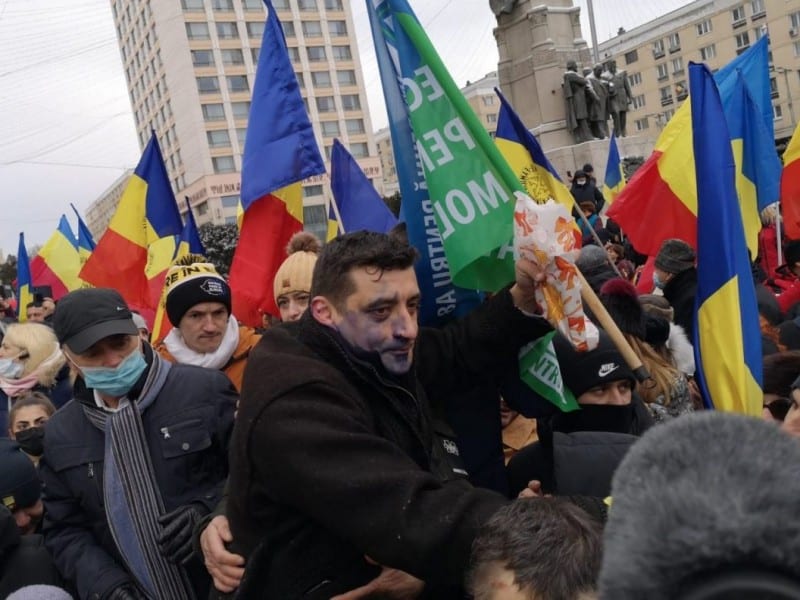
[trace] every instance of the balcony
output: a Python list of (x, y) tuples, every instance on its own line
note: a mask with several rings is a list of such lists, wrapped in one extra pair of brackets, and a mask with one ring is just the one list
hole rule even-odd
[(665, 53), (664, 49), (653, 49), (652, 51), (654, 60), (655, 59), (659, 59), (664, 57)]
[(735, 20), (732, 24), (732, 28), (735, 29), (742, 27), (747, 25), (747, 21), (746, 17), (743, 17), (740, 19)]
[(681, 45), (679, 44), (675, 45), (673, 45), (669, 47), (669, 53), (671, 54), (677, 52), (681, 50)]
[(672, 105), (674, 102), (673, 98), (670, 94), (670, 96), (664, 97), (661, 98), (661, 103), (662, 107), (665, 106)]

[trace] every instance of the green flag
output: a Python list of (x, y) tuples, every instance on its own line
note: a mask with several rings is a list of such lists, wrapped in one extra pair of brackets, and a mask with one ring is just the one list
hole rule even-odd
[(572, 392), (564, 386), (558, 361), (552, 341), (555, 331), (522, 348), (520, 352), (520, 360), (521, 378), (526, 384), (543, 397), (563, 411), (568, 412), (576, 410), (580, 408)]

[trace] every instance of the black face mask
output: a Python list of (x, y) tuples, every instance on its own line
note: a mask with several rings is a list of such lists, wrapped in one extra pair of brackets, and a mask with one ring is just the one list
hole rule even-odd
[(17, 432), (15, 440), (19, 445), (23, 451), (29, 455), (36, 457), (40, 457), (43, 453), (43, 444), (45, 432), (43, 427), (36, 426)]
[(631, 433), (634, 412), (632, 404), (619, 406), (615, 405), (582, 405), (580, 410), (567, 413), (558, 413), (552, 417), (552, 430), (567, 433), (582, 431), (625, 433)]

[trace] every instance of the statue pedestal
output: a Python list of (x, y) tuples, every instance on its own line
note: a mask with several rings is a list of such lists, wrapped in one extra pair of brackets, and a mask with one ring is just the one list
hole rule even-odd
[[(546, 155), (562, 179), (567, 182), (567, 171), (574, 173), (586, 163), (592, 164), (594, 168), (594, 175), (598, 183), (598, 187), (602, 186), (607, 163), (610, 139), (594, 140), (578, 144), (574, 144), (546, 150)], [(618, 147), (621, 158), (629, 156), (641, 156), (647, 159), (653, 151), (655, 140), (655, 136), (629, 136), (617, 140)]]

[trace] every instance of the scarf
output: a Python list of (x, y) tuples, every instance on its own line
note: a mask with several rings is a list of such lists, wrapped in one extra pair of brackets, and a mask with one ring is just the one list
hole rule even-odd
[(24, 392), (32, 389), (40, 383), (40, 378), (43, 374), (48, 373), (57, 362), (63, 359), (63, 355), (57, 343), (54, 343), (54, 351), (29, 374), (19, 379), (11, 379), (0, 377), (0, 388), (9, 398), (17, 396)]
[(103, 490), (107, 519), (113, 538), (129, 570), (149, 598), (177, 600), (193, 600), (194, 596), (191, 584), (184, 569), (168, 561), (158, 550), (157, 540), (161, 527), (156, 519), (166, 512), (155, 477), (141, 416), (157, 398), (166, 381), (171, 365), (153, 352), (152, 363), (137, 401), (121, 400), (119, 410), (112, 413), (86, 403), (81, 406), (93, 425), (105, 433), (104, 472)]
[(164, 339), (164, 344), (168, 351), (175, 359), (177, 363), (198, 366), (216, 370), (222, 369), (230, 360), (239, 344), (239, 326), (235, 317), (230, 315), (227, 328), (219, 347), (214, 353), (199, 353), (187, 347), (178, 328), (174, 327)]

